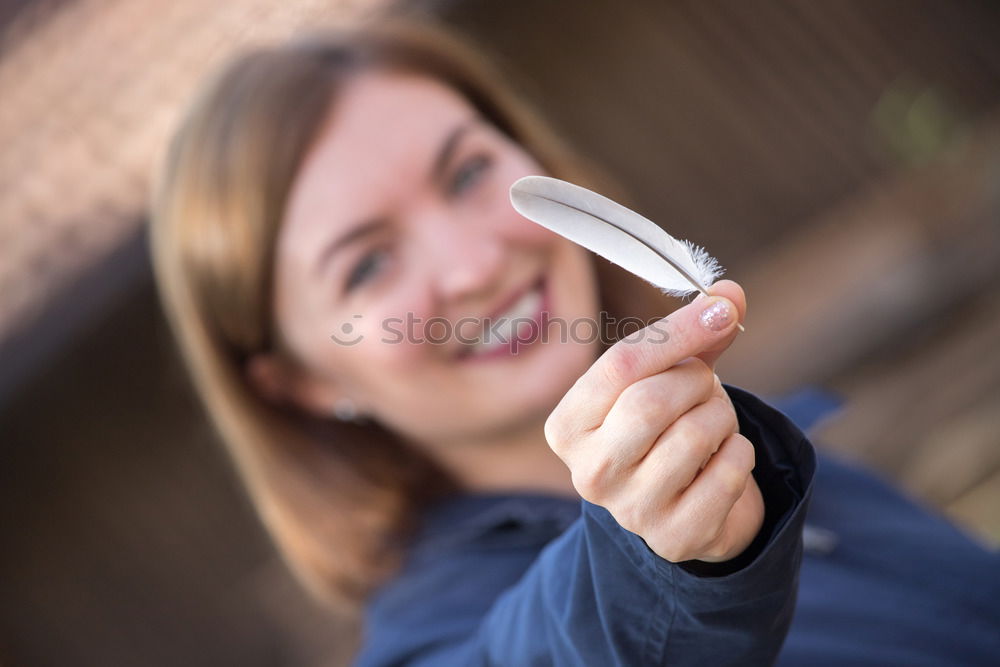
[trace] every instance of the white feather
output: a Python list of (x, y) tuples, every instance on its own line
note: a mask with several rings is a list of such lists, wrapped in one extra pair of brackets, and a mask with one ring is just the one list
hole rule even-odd
[(529, 176), (520, 179), (511, 186), (510, 193), (512, 205), (520, 214), (586, 248), (653, 284), (667, 294), (685, 296), (696, 290), (706, 294), (708, 289), (723, 272), (722, 266), (703, 249), (688, 241), (675, 239), (656, 224), (635, 212), (603, 196), (584, 188), (558, 179), (541, 176)]

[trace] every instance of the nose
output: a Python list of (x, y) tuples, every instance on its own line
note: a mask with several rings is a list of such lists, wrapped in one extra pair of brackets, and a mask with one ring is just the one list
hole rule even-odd
[(490, 230), (470, 220), (437, 219), (436, 223), (425, 226), (426, 234), (424, 240), (425, 253), (438, 295), (444, 300), (457, 300), (481, 292), (489, 292), (497, 283), (502, 270), (505, 250), (503, 240)]

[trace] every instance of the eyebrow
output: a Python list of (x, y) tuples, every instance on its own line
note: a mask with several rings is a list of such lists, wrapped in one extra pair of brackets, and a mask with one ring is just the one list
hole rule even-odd
[[(478, 118), (470, 118), (452, 129), (445, 138), (433, 162), (429, 177), (432, 182), (437, 182), (442, 180), (446, 168), (457, 149), (464, 134), (476, 124)], [(354, 227), (345, 234), (332, 242), (323, 249), (318, 258), (314, 270), (318, 273), (330, 258), (343, 247), (357, 241), (378, 231), (386, 226), (387, 221), (383, 219), (373, 219), (364, 222)]]

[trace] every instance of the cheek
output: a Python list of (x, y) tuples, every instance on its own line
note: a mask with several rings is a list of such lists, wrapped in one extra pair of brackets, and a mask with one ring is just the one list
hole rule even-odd
[(510, 186), (522, 177), (530, 175), (544, 174), (545, 170), (526, 153), (518, 147), (505, 143), (506, 148), (498, 152), (503, 156), (498, 162), (497, 170), (493, 177), (489, 205), (495, 213), (495, 225), (506, 237), (526, 245), (539, 246), (552, 246), (562, 238), (517, 213), (510, 202)]
[(415, 295), (400, 292), (365, 309), (363, 314), (354, 316), (357, 343), (351, 353), (357, 366), (366, 374), (378, 379), (393, 380), (392, 373), (405, 371), (426, 354), (425, 346), (421, 345), (424, 323), (428, 321), (429, 317), (423, 304), (424, 300)]
[(512, 214), (507, 224), (507, 232), (508, 236), (523, 245), (535, 247), (553, 252), (560, 252), (560, 247), (567, 242), (564, 238), (531, 221), (512, 210)]
[(552, 288), (557, 302), (566, 308), (566, 314), (575, 317), (598, 317), (600, 308), (598, 277), (593, 255), (582, 247), (559, 236), (557, 241), (553, 243), (551, 266), (553, 270), (552, 277)]

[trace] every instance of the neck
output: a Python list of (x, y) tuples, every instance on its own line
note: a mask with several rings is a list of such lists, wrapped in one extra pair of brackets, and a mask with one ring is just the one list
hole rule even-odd
[(465, 489), (475, 492), (539, 492), (576, 499), (580, 497), (573, 486), (569, 470), (549, 447), (544, 437), (544, 421), (484, 439), (452, 444), (434, 449), (435, 458), (454, 476)]

